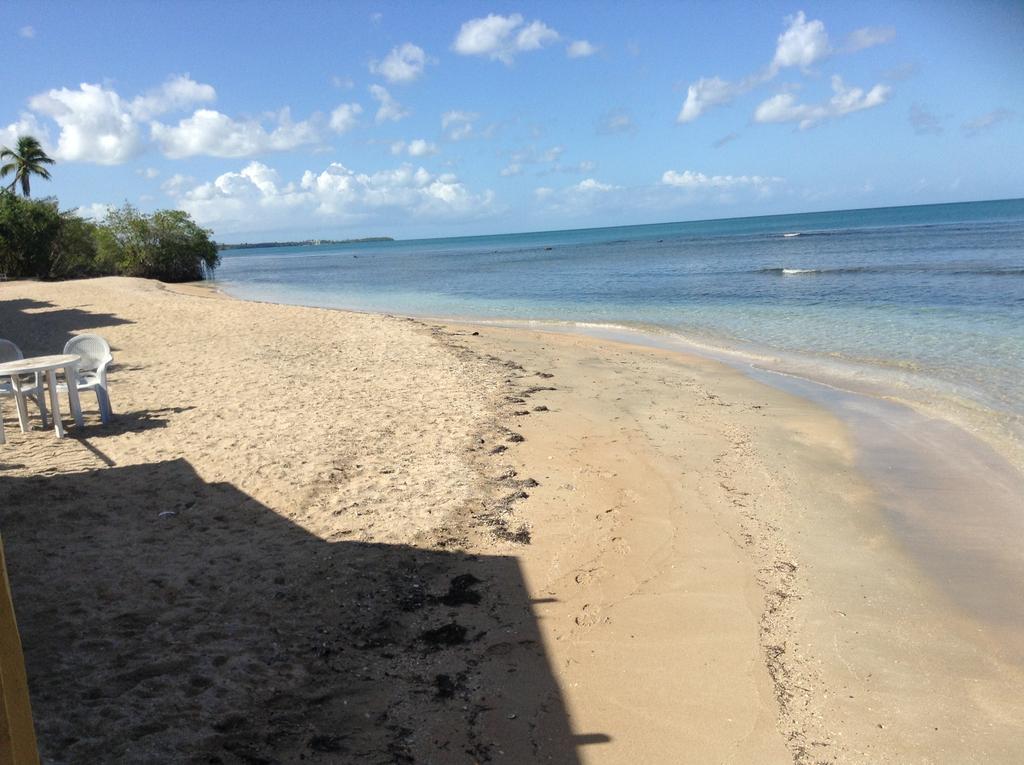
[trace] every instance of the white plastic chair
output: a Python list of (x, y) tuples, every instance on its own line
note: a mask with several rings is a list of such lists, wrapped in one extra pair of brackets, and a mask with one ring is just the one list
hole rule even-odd
[[(37, 373), (29, 375), (22, 375), (14, 377), (4, 377), (0, 383), (0, 397), (11, 398), (15, 399), (18, 412), (19, 422), (22, 432), (29, 430), (27, 408), (25, 402), (26, 397), (32, 400), (38, 405), (44, 429), (49, 426), (44, 391), (43, 375)], [(9, 340), (0, 339), (0, 363), (24, 359), (24, 355), (18, 346)]]
[[(107, 368), (113, 360), (110, 347), (105, 339), (95, 334), (82, 334), (74, 337), (66, 343), (63, 353), (78, 355), (80, 359), (77, 370), (77, 391), (91, 390), (96, 394), (102, 424), (108, 423), (112, 414), (107, 381)], [(60, 383), (57, 389), (62, 392), (67, 392), (67, 383)]]

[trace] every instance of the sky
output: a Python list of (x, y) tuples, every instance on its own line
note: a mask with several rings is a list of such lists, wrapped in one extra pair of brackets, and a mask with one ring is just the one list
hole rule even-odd
[(0, 145), (12, 145), (18, 135), (34, 134), (57, 161), (51, 181), (34, 181), (33, 195), (57, 195), (62, 206), (95, 217), (127, 201), (145, 210), (182, 208), (223, 242), (386, 236), (404, 239), (634, 224), (1024, 196), (1024, 2), (1009, 1), (808, 3), (688, 2), (431, 3), (61, 2), (3, 0), (5, 65), (0, 70)]

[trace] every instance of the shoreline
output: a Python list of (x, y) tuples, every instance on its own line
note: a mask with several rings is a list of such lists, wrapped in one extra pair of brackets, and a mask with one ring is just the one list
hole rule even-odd
[[(1018, 510), (1019, 497), (1024, 495), (1024, 444), (990, 427), (969, 427), (979, 423), (959, 399), (952, 408), (925, 404), (921, 398), (874, 383), (852, 384), (854, 379), (790, 371), (776, 362), (770, 349), (741, 349), (703, 344), (676, 332), (655, 333), (651, 327), (582, 322), (448, 317), (412, 314), (415, 320), (472, 329), (502, 329), (510, 332), (564, 335), (616, 343), (636, 349), (660, 351), (727, 366), (754, 383), (793, 395), (839, 419), (851, 440), (851, 460), (873, 496), (888, 533), (918, 569), (927, 572), (932, 585), (961, 610), (981, 620), (998, 634), (1006, 621), (1018, 626), (1009, 633), (999, 635), (990, 646), (1006, 659), (1024, 667), (1024, 603), (1015, 595), (1024, 577), (1024, 563), (1013, 541), (1024, 535), (1024, 518)], [(966, 541), (950, 533), (953, 525), (965, 522), (970, 527)], [(957, 516), (964, 507), (982, 511), (979, 517), (964, 521)], [(226, 299), (248, 300), (214, 287)], [(406, 316), (401, 314), (354, 311), (367, 315)], [(353, 309), (327, 307), (322, 309), (348, 312)]]
[(859, 359), (831, 358), (827, 355), (798, 351), (783, 351), (713, 334), (704, 336), (678, 328), (639, 322), (592, 322), (568, 319), (539, 319), (480, 316), (455, 316), (286, 302), (235, 295), (221, 286), (211, 285), (213, 289), (228, 298), (275, 305), (298, 305), (372, 315), (402, 315), (425, 321), (465, 325), (517, 328), (527, 331), (536, 329), (618, 339), (642, 347), (670, 348), (708, 358), (744, 371), (749, 370), (751, 379), (771, 382), (773, 376), (789, 376), (818, 385), (835, 388), (842, 393), (893, 402), (913, 409), (923, 416), (949, 421), (968, 436), (985, 442), (1005, 458), (1024, 477), (1024, 413), (1002, 410), (984, 402), (980, 393), (952, 390), (958, 383), (905, 370), (897, 359), (888, 359), (889, 364), (873, 363)]
[[(1020, 665), (991, 651), (1011, 637), (979, 629), (978, 622), (951, 604), (887, 531), (878, 496), (861, 477), (846, 427), (832, 413), (746, 377), (735, 369), (676, 351), (637, 348), (608, 340), (246, 301), (226, 295), (213, 304), (205, 287), (163, 287), (117, 278), (65, 284), (0, 284), (0, 312), (10, 295), (38, 303), (9, 325), (43, 338), (91, 326), (115, 343), (114, 410), (122, 420), (104, 433), (92, 422), (81, 438), (57, 442), (49, 433), (11, 434), (0, 479), (25, 488), (2, 510), (36, 710), (52, 747), (61, 725), (93, 726), (116, 703), (56, 692), (66, 673), (47, 667), (45, 649), (97, 663), (81, 682), (110, 683), (103, 651), (128, 652), (130, 673), (141, 670), (178, 642), (165, 643), (161, 620), (196, 618), (188, 602), (221, 596), (177, 581), (173, 566), (158, 573), (148, 608), (179, 603), (106, 649), (87, 641), (62, 650), (42, 632), (55, 616), (46, 605), (48, 538), (30, 509), (31, 496), (44, 495), (68, 545), (63, 564), (96, 563), (88, 545), (74, 541), (136, 523), (133, 516), (79, 519), (82, 492), (112, 501), (106, 481), (144, 504), (173, 509), (182, 528), (139, 527), (140, 546), (176, 544), (191, 558), (217, 555), (202, 535), (214, 534), (229, 553), (208, 560), (213, 581), (231, 582), (224, 606), (238, 623), (225, 633), (225, 623), (209, 618), (191, 635), (199, 651), (251, 642), (250, 668), (223, 686), (225, 671), (207, 669), (217, 688), (237, 701), (263, 676), (261, 646), (274, 643), (268, 680), (312, 719), (329, 710), (353, 740), (317, 732), (316, 746), (357, 747), (332, 751), (399, 752), (430, 760), (441, 746), (535, 761), (1011, 761), (1024, 744)], [(222, 702), (204, 690), (189, 696), (188, 666), (134, 679), (124, 703), (139, 703), (139, 720), (126, 728), (138, 753), (238, 746), (246, 724), (213, 714)], [(213, 734), (179, 738), (149, 727), (169, 698), (206, 704), (198, 719), (216, 718)], [(267, 559), (231, 545), (252, 534), (254, 550), (290, 539), (303, 555), (285, 555), (284, 583), (261, 571)], [(317, 632), (326, 602), (350, 618), (327, 622), (334, 659), (299, 650), (307, 638), (289, 620)], [(345, 714), (338, 669), (348, 672), (363, 698), (357, 704), (385, 717), (370, 729)], [(281, 739), (258, 744), (280, 757), (310, 748), (310, 737), (254, 713), (253, 723), (280, 727)], [(367, 591), (369, 616), (348, 604), (349, 588)], [(316, 386), (294, 386), (296, 369), (315, 369)], [(229, 509), (259, 503), (255, 524)], [(237, 392), (259, 390), (258, 407), (245, 407)], [(105, 470), (83, 445), (102, 451), (115, 467)], [(252, 620), (226, 603), (254, 603)], [(183, 485), (197, 496), (195, 508), (182, 504)], [(283, 380), (285, 395), (273, 395), (267, 379)], [(423, 650), (424, 633), (432, 640), (456, 639)]]

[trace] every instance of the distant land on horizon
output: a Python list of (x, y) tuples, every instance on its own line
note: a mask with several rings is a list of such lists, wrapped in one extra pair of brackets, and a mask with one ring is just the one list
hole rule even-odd
[(246, 249), (283, 247), (349, 244), (394, 241), (393, 237), (380, 236), (338, 240), (328, 239), (311, 239), (299, 241), (268, 242), (231, 244), (217, 243), (218, 250)]
[(726, 223), (733, 222), (861, 213), (875, 213), (893, 210), (911, 210), (917, 208), (942, 207), (968, 207), (981, 204), (992, 204), (1024, 202), (1024, 197), (933, 202), (904, 205), (886, 205), (875, 207), (835, 208), (751, 215), (736, 215), (720, 217), (687, 219), (636, 223), (625, 223), (593, 227), (494, 232), (482, 234), (466, 234), (450, 236), (417, 237), (397, 239), (387, 236), (341, 239), (310, 239), (299, 241), (291, 241), (229, 244), (217, 243), (218, 250), (350, 244), (403, 241), (432, 241), (450, 239), (501, 237), (548, 234), (558, 234), (579, 231), (597, 231), (607, 229), (638, 228), (693, 224)]

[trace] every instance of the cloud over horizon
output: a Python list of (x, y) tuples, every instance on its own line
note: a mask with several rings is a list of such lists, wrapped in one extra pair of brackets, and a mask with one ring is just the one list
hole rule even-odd
[(397, 212), (418, 219), (471, 220), (490, 213), (495, 195), (489, 190), (473, 194), (453, 173), (435, 174), (407, 163), (394, 168), (361, 174), (338, 162), (331, 162), (321, 171), (305, 170), (298, 181), (284, 181), (277, 170), (259, 161), (251, 161), (240, 170), (224, 173), (209, 181), (197, 184), (180, 183), (168, 189), (180, 207), (191, 214), (201, 225), (215, 227), (222, 233), (237, 233), (272, 224), (294, 226), (299, 223), (310, 227), (327, 222), (337, 225), (386, 222), (388, 214)]

